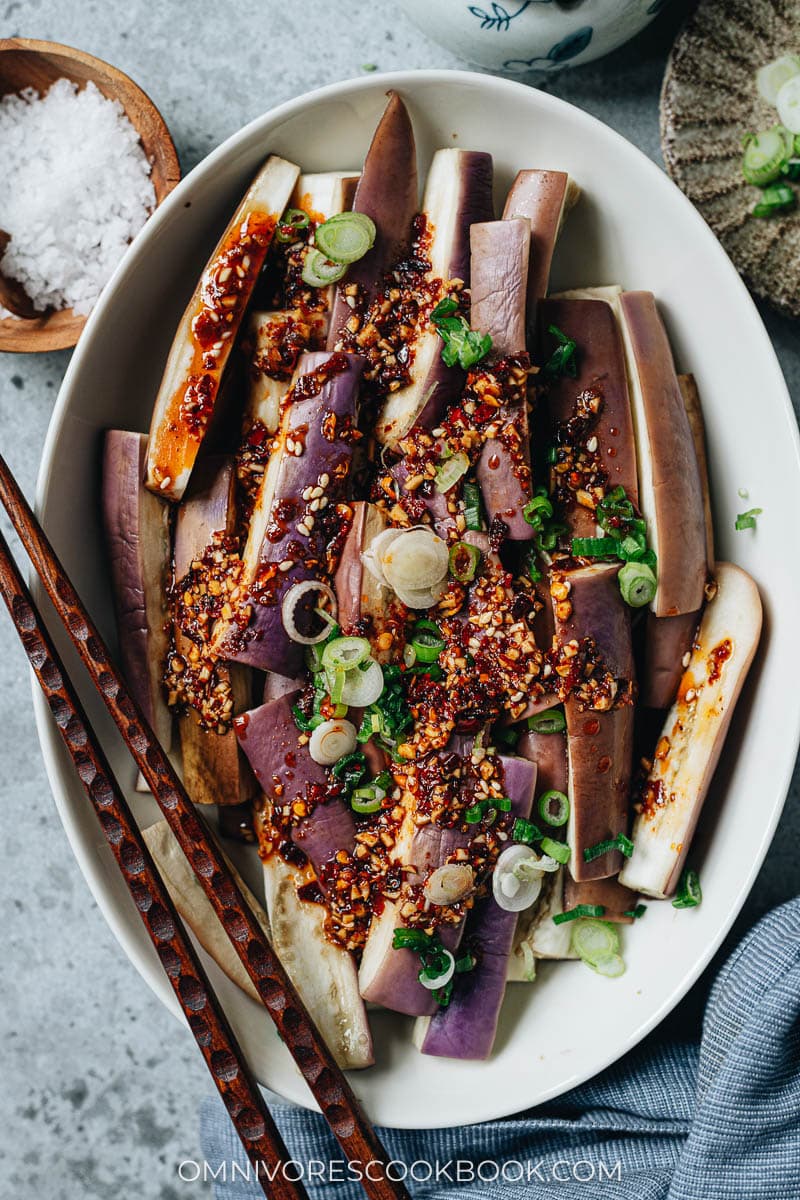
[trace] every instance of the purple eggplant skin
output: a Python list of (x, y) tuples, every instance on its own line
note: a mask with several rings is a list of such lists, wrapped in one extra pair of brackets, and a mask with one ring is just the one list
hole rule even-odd
[(397, 93), (392, 93), (371, 142), (352, 203), (352, 210), (370, 216), (376, 227), (375, 243), (363, 258), (350, 266), (345, 281), (337, 287), (329, 325), (328, 349), (334, 349), (352, 312), (345, 300), (344, 285), (358, 284), (366, 308), (375, 297), (386, 273), (394, 263), (405, 257), (411, 243), (413, 219), (418, 210), (419, 190), (415, 141), (411, 121), (404, 102)]
[[(425, 1031), (420, 1030), (420, 1049), (424, 1054), (468, 1060), (486, 1060), (491, 1055), (505, 991), (507, 970), (519, 913), (502, 910), (491, 894), (476, 903), (466, 920), (465, 940), (478, 949), (478, 963), (472, 971), (456, 977), (450, 1004), (432, 1015)], [(512, 803), (511, 814), (516, 818), (530, 818), (537, 781), (536, 764), (521, 758), (504, 757), (505, 786)]]
[(651, 292), (623, 292), (619, 299), (621, 318), (625, 327), (631, 373), (640, 408), (637, 418), (643, 515), (647, 521), (649, 540), (658, 558), (658, 587), (651, 607), (657, 616), (675, 616), (697, 611), (702, 607), (707, 576), (706, 528), (701, 479), (693, 435), (675, 371), (668, 337)]
[(537, 768), (537, 794), (542, 795), (548, 791), (555, 790), (566, 794), (568, 790), (566, 737), (562, 734), (546, 734), (528, 730), (521, 735), (516, 748), (518, 755), (536, 764)]
[[(236, 519), (235, 498), (236, 476), (233, 458), (229, 456), (209, 455), (198, 459), (182, 501), (175, 515), (173, 550), (174, 578), (178, 584), (213, 543), (215, 535), (225, 535), (234, 532)], [(252, 800), (258, 791), (246, 759), (240, 751), (232, 728), (223, 734), (201, 729), (197, 712), (190, 709), (178, 719), (185, 787), (195, 804), (235, 805)], [(252, 677), (249, 668), (236, 664), (220, 664), (217, 668), (220, 678), (230, 683), (235, 715), (248, 708), (252, 702)], [(175, 628), (176, 647), (181, 654), (187, 653), (189, 646), (184, 635)]]
[[(423, 200), (423, 213), (428, 223), (429, 244), (426, 256), (430, 263), (429, 279), (447, 281), (460, 278), (467, 288), (470, 284), (470, 229), (473, 224), (491, 220), (493, 216), (493, 160), (489, 153), (449, 148), (435, 152), (430, 168)], [(448, 367), (442, 359), (442, 342), (431, 322), (426, 327), (417, 330), (412, 378), (408, 385), (389, 394), (379, 415), (375, 432), (379, 442), (393, 446), (415, 425), (429, 431), (438, 425), (448, 406), (461, 395), (466, 373), (458, 366)]]
[[(683, 658), (690, 652), (702, 614), (702, 610), (679, 616), (658, 617), (648, 612), (644, 663), (640, 692), (642, 702), (645, 706), (657, 709), (666, 709), (671, 705), (676, 695), (683, 670)], [(678, 382), (692, 434), (701, 483), (706, 537), (706, 552), (708, 573), (713, 575), (715, 559), (713, 521), (710, 498), (710, 488), (704, 424), (699, 393), (693, 375), (678, 375)]]
[[(305, 796), (308, 787), (327, 788), (327, 776), (324, 768), (312, 759), (307, 746), (298, 744), (298, 731), (291, 710), (300, 692), (277, 698), (236, 718), (234, 725), (239, 742), (265, 795), (271, 799), (276, 788), (281, 787), (281, 802)], [(339, 850), (353, 850), (356, 830), (352, 811), (339, 800), (335, 799), (316, 806), (308, 817), (292, 828), (292, 840), (306, 855), (316, 871)]]
[(672, 705), (684, 670), (683, 659), (691, 650), (702, 614), (697, 611), (673, 617), (658, 617), (648, 611), (645, 640), (645, 651), (640, 694), (641, 703), (646, 707), (656, 709), (665, 709)]
[[(548, 382), (547, 405), (551, 436), (575, 414), (578, 397), (585, 392), (599, 393), (602, 398), (601, 409), (586, 438), (597, 437), (597, 460), (607, 476), (606, 492), (622, 485), (631, 503), (638, 507), (639, 499), (635, 438), (622, 339), (617, 321), (610, 305), (602, 300), (565, 298), (544, 300), (539, 307), (539, 362), (546, 362), (555, 347), (554, 337), (547, 332), (550, 326), (556, 327), (576, 342), (577, 378), (563, 375)], [(573, 501), (565, 506), (564, 517), (571, 537), (592, 537), (597, 531), (594, 511)]]
[(533, 333), (538, 303), (547, 295), (551, 264), (556, 240), (565, 214), (577, 197), (577, 192), (566, 173), (558, 171), (534, 170), (522, 170), (517, 175), (508, 196), (503, 214), (504, 219), (527, 218), (530, 228), (530, 265), (527, 284), (527, 315), (528, 327)]
[(616, 877), (575, 882), (567, 871), (564, 876), (564, 890), (563, 911), (568, 911), (582, 904), (589, 905), (598, 905), (604, 908), (603, 919), (617, 924), (632, 924), (634, 919), (628, 914), (636, 908), (638, 900), (638, 894), (620, 883)]
[(142, 434), (110, 429), (105, 435), (103, 458), (102, 506), (116, 614), (121, 664), (126, 683), (163, 747), (168, 750), (172, 741), (172, 717), (162, 692), (161, 681), (168, 648), (167, 623), (167, 591), (170, 567), (169, 516), (167, 506), (143, 486), (148, 439)]
[(524, 352), (526, 344), (526, 288), (528, 273), (530, 241), (528, 222), (520, 218), (476, 223), (470, 228), (471, 270), (470, 321), (472, 329), (488, 335), (492, 338), (491, 355), (497, 359)]
[[(525, 353), (525, 302), (530, 242), (529, 224), (524, 218), (474, 224), (470, 232), (472, 258), (471, 325), (473, 329), (492, 337), (491, 357), (495, 361)], [(535, 535), (533, 529), (522, 513), (532, 494), (532, 479), (530, 467), (530, 437), (526, 389), (521, 389), (521, 403), (503, 406), (498, 415), (502, 423), (501, 435), (484, 443), (477, 465), (477, 476), (489, 521), (498, 518), (505, 522), (511, 540), (528, 541)], [(527, 360), (523, 360), (518, 369), (524, 371)]]
[[(295, 398), (286, 414), (274, 474), (274, 486), (269, 497), (257, 500), (246, 548), (243, 587), (252, 614), (243, 631), (233, 622), (214, 634), (215, 651), (222, 657), (290, 677), (299, 676), (304, 662), (304, 647), (290, 638), (282, 619), (282, 600), (292, 585), (311, 579), (323, 579), (319, 565), (309, 566), (308, 558), (317, 564), (326, 562), (327, 546), (324, 521), (310, 506), (319, 500), (303, 500), (303, 491), (320, 486), (319, 480), (328, 477), (323, 496), (330, 508), (345, 499), (353, 449), (352, 439), (341, 436), (347, 426), (355, 428), (359, 385), (364, 363), (358, 356), (315, 352), (302, 355), (298, 369), (300, 378), (319, 370), (334, 359), (346, 362), (346, 368), (328, 376), (318, 393), (306, 398)], [(269, 587), (251, 602), (249, 590), (261, 580), (269, 580)], [(266, 497), (274, 466), (270, 461), (261, 496)], [(303, 447), (299, 456), (287, 451), (287, 440)], [(309, 534), (297, 528), (310, 518), (314, 526)], [(288, 570), (278, 571), (279, 564), (289, 561), (294, 565)]]
[[(632, 771), (634, 724), (634, 704), (624, 702), (605, 712), (581, 707), (577, 698), (569, 697), (565, 704), (567, 735), (570, 812), (567, 837), (572, 853), (570, 872), (577, 881), (604, 878), (618, 873), (622, 864), (621, 852), (614, 850), (585, 863), (583, 850), (627, 832), (629, 791)], [(603, 663), (621, 686), (636, 679), (631, 636), (630, 610), (622, 599), (617, 582), (619, 564), (598, 564), (569, 571), (553, 571), (554, 581), (569, 583), (570, 616), (559, 617), (559, 604), (555, 604), (556, 636), (560, 645), (589, 638), (593, 639)]]

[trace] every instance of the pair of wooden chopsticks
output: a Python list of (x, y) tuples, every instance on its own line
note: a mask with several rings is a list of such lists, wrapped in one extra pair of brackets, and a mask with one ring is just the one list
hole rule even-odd
[[(4, 460), (0, 456), (0, 498), (32, 564), (82, 660), (276, 1026), (317, 1101), (348, 1162), (360, 1165), (363, 1190), (373, 1200), (409, 1200), (405, 1187), (386, 1177), (387, 1154), (246, 902), (219, 847), (199, 820), (176, 772), (113, 665), (107, 649)], [(156, 868), (7, 545), (0, 534), (0, 589), (59, 729), (119, 867), (264, 1192), (275, 1200), (308, 1200), (304, 1187), (279, 1168), (291, 1159)]]

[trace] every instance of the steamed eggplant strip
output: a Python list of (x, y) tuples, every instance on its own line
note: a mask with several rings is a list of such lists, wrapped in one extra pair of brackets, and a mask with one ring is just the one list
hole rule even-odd
[(166, 629), (168, 620), (167, 592), (170, 575), (170, 535), (168, 510), (143, 485), (147, 440), (145, 435), (110, 429), (105, 435), (103, 457), (102, 502), (104, 529), (109, 558), (122, 668), (126, 683), (163, 747), (169, 751), (172, 740), (172, 716), (166, 704), (162, 679), (168, 644)]
[(706, 605), (691, 657), (683, 675), (675, 702), (667, 715), (650, 770), (642, 790), (632, 834), (635, 850), (620, 872), (620, 882), (630, 888), (658, 898), (669, 896), (675, 890), (728, 730), (735, 706), (759, 642), (762, 618), (761, 603), (756, 585), (744, 571), (729, 563), (717, 563), (715, 579), (716, 593)]
[[(309, 580), (327, 581), (335, 570), (339, 556), (330, 552), (338, 533), (347, 529), (352, 513), (345, 501), (356, 431), (358, 392), (363, 362), (354, 355), (325, 352), (301, 356), (281, 427), (257, 496), (244, 552), (236, 611), (230, 619), (220, 621), (213, 637), (218, 655), (294, 678), (303, 666), (303, 646), (291, 637), (283, 602), (293, 585)], [(303, 608), (295, 620), (310, 626), (314, 619)]]
[[(257, 789), (250, 768), (241, 753), (230, 721), (252, 703), (250, 670), (239, 665), (210, 660), (207, 650), (210, 628), (199, 624), (192, 637), (183, 629), (177, 611), (173, 619), (175, 650), (184, 667), (173, 675), (186, 690), (178, 693), (184, 709), (178, 717), (184, 784), (194, 804), (236, 805), (254, 798)], [(234, 464), (231, 458), (207, 455), (198, 465), (176, 515), (173, 553), (176, 599), (184, 596), (189, 575), (198, 568), (201, 573), (200, 591), (209, 586), (205, 579), (207, 556), (215, 554), (215, 539), (233, 535), (236, 525)], [(204, 671), (211, 672), (210, 683), (203, 684)], [(199, 696), (192, 701), (191, 689), (196, 687)], [(187, 625), (196, 623), (187, 613)]]
[(602, 878), (618, 873), (623, 858), (618, 850), (608, 851), (586, 862), (584, 851), (627, 832), (629, 790), (632, 772), (635, 673), (631, 637), (630, 611), (621, 598), (617, 582), (618, 565), (600, 564), (587, 567), (553, 572), (551, 587), (553, 594), (557, 641), (561, 647), (575, 646), (578, 661), (581, 647), (588, 638), (597, 651), (605, 678), (591, 677), (599, 685), (585, 699), (578, 690), (571, 693), (565, 704), (570, 812), (566, 838), (571, 848), (570, 873), (578, 881)]
[[(362, 1069), (374, 1064), (371, 1032), (364, 1005), (358, 991), (357, 969), (353, 956), (328, 938), (325, 929), (326, 912), (323, 906), (300, 899), (297, 886), (303, 882), (303, 876), (274, 851), (262, 861), (265, 896), (273, 945), (307, 1009), (342, 1069)], [(257, 813), (257, 824), (263, 819)]]
[[(491, 1055), (505, 991), (508, 966), (519, 914), (502, 909), (491, 894), (478, 900), (466, 919), (464, 936), (468, 947), (478, 955), (476, 965), (459, 979), (448, 1006), (420, 1019), (414, 1032), (415, 1043), (424, 1054), (468, 1060), (485, 1060)], [(507, 775), (513, 770), (517, 778), (508, 787), (513, 818), (529, 819), (531, 812), (537, 776), (536, 764), (522, 759), (506, 759)]]
[(352, 211), (366, 214), (375, 224), (376, 236), (372, 249), (349, 269), (344, 282), (337, 285), (331, 316), (328, 339), (328, 350), (342, 349), (341, 338), (353, 312), (347, 298), (355, 294), (364, 309), (368, 309), (377, 296), (386, 272), (406, 255), (411, 246), (413, 217), (417, 214), (419, 190), (415, 139), (408, 111), (398, 93), (392, 93), (371, 142), (352, 202)]
[[(251, 312), (247, 330), (248, 392), (243, 424), (246, 432), (257, 421), (273, 434), (277, 431), (282, 405), (301, 351), (324, 349), (335, 293), (332, 287), (306, 290), (313, 297), (313, 308), (301, 298), (296, 305), (277, 311)], [(296, 247), (289, 247), (287, 254), (295, 254), (297, 261), (287, 261), (286, 272), (300, 270), (305, 242), (318, 225), (350, 208), (359, 176), (340, 172), (300, 175), (289, 202), (289, 207), (307, 215), (309, 226), (299, 235)]]
[[(570, 537), (594, 537), (597, 531), (596, 506), (606, 493), (621, 485), (632, 504), (638, 506), (637, 458), (622, 339), (612, 307), (602, 299), (554, 297), (539, 303), (539, 341), (541, 361), (546, 361), (555, 345), (553, 335), (548, 332), (552, 325), (576, 342), (577, 376), (564, 375), (548, 381), (547, 404), (551, 436), (558, 448), (558, 458), (551, 468), (551, 491), (562, 501), (563, 515)], [(579, 476), (577, 484), (571, 480), (573, 471)]]
[(394, 447), (418, 423), (425, 431), (434, 428), (450, 403), (460, 395), (464, 382), (464, 371), (456, 366), (447, 366), (442, 359), (442, 341), (435, 328), (427, 319), (437, 300), (470, 285), (470, 228), (474, 223), (492, 219), (492, 158), (487, 153), (445, 148), (434, 153), (426, 184), (422, 211), (426, 232), (425, 252), (429, 266), (421, 282), (432, 295), (422, 327), (417, 330), (413, 348), (412, 378), (409, 384), (389, 393), (382, 406), (375, 434), (382, 444)]
[[(525, 300), (529, 269), (530, 231), (528, 222), (521, 218), (472, 225), (470, 236), (472, 259), (471, 328), (492, 338), (491, 360), (496, 361), (518, 355), (518, 369), (524, 372), (530, 366), (526, 351)], [(527, 387), (516, 386), (511, 404), (503, 396), (493, 425), (498, 425), (496, 435), (485, 440), (479, 455), (476, 473), (489, 523), (502, 520), (512, 540), (526, 541), (533, 537), (534, 530), (522, 514), (532, 495), (531, 455)]]
[(567, 214), (580, 195), (580, 188), (565, 172), (529, 169), (518, 172), (507, 198), (503, 214), (503, 219), (526, 218), (530, 225), (530, 268), (527, 287), (527, 322), (531, 344), (535, 341), (535, 329), (538, 303), (547, 295), (551, 265), (556, 242)]
[(707, 573), (706, 527), (702, 487), (694, 440), (675, 371), (669, 342), (652, 294), (643, 292), (622, 292), (618, 305), (627, 359), (640, 478), (640, 507), (647, 524), (648, 540), (658, 559), (658, 587), (651, 607), (656, 616), (676, 616), (698, 611), (702, 606)]
[(271, 155), (250, 186), (211, 257), (179, 324), (155, 403), (148, 446), (146, 485), (165, 499), (176, 501), (182, 498), (215, 407), (223, 372), (274, 234), (275, 228), (300, 173), (298, 166)]

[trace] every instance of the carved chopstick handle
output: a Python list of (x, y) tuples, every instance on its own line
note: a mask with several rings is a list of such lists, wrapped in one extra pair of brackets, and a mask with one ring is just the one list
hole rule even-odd
[(317, 1029), (278, 958), (248, 906), (218, 846), (207, 835), (169, 759), (112, 664), (110, 654), (5, 461), (0, 456), (0, 498), (41, 581), (82, 660), (204, 890), (289, 1051), (300, 1070), (348, 1161), (361, 1166), (360, 1181), (370, 1200), (410, 1200), (405, 1186), (386, 1177), (388, 1156), (342, 1072)]
[(308, 1200), (303, 1185), (284, 1179), (280, 1167), (291, 1159), (211, 986), (106, 759), (89, 726), (88, 720), (3, 538), (0, 533), (0, 590), (65, 744), (130, 893), (247, 1154), (257, 1173), (263, 1162), (275, 1180), (268, 1194), (263, 1173), (259, 1180), (265, 1195), (286, 1200)]

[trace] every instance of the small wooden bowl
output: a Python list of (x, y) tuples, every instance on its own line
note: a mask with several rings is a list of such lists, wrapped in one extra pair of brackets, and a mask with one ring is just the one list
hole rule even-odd
[[(152, 165), (151, 176), (158, 206), (180, 180), (180, 167), (173, 142), (163, 118), (146, 94), (126, 75), (112, 66), (82, 51), (59, 44), (36, 40), (12, 38), (0, 40), (0, 97), (30, 87), (44, 94), (58, 78), (67, 78), (81, 86), (91, 80), (107, 98), (119, 101), (140, 138), (144, 150)], [(68, 309), (47, 312), (33, 319), (7, 318), (0, 321), (0, 351), (23, 352), (47, 351), (72, 347), (76, 344), (87, 318)]]

